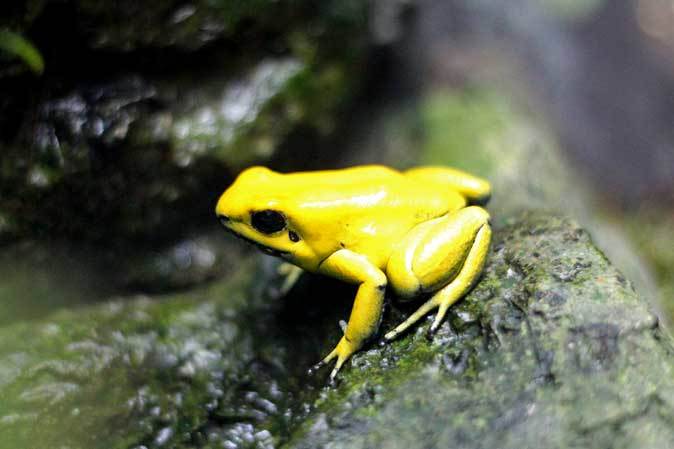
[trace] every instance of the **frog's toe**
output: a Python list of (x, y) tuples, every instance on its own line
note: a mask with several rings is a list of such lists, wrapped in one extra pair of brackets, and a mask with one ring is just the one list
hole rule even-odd
[(402, 323), (398, 325), (395, 329), (386, 333), (384, 337), (387, 342), (394, 339), (399, 335), (407, 330), (411, 326), (424, 316), (427, 313), (437, 306), (437, 303), (433, 297), (425, 303), (415, 312), (410, 316)]
[(426, 338), (430, 341), (432, 341), (443, 322), (445, 315), (448, 306), (444, 308), (446, 310), (442, 310), (443, 306), (440, 306), (440, 310), (436, 315), (433, 322), (429, 327), (426, 332)]
[(358, 347), (344, 337), (342, 337), (340, 341), (334, 349), (322, 360), (315, 365), (309, 370), (309, 374), (313, 374), (317, 370), (324, 366), (334, 359), (336, 358), (337, 360), (329, 378), (329, 383), (334, 384), (336, 376), (339, 371), (345, 362), (357, 351)]
[(337, 362), (334, 367), (329, 377), (329, 384), (331, 385), (335, 385), (335, 382), (336, 376), (341, 367), (346, 360), (342, 358), (338, 358)]
[(433, 322), (428, 331), (429, 336), (433, 336), (436, 332), (442, 323), (447, 311), (452, 303), (452, 302), (448, 301), (440, 304), (436, 315)]
[(314, 365), (308, 370), (308, 375), (312, 375), (324, 366), (328, 364), (330, 361), (336, 357), (338, 357), (337, 348), (334, 349), (324, 358), (320, 361)]
[(326, 364), (325, 363), (322, 359), (321, 361), (317, 363), (311, 367), (307, 370), (307, 374), (311, 376), (312, 375), (313, 375)]

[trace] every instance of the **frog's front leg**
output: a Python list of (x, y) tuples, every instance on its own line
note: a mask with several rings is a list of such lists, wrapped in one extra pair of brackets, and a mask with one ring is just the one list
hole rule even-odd
[(385, 274), (364, 256), (345, 249), (342, 249), (334, 253), (321, 263), (318, 271), (347, 282), (360, 284), (346, 329), (343, 336), (337, 345), (315, 368), (320, 367), (337, 357), (337, 361), (330, 375), (331, 382), (344, 363), (351, 355), (361, 348), (368, 339), (375, 334), (381, 320), (383, 308), (384, 295), (387, 283)]
[(479, 278), (486, 260), (491, 237), (488, 211), (476, 206), (471, 206), (419, 225), (411, 230), (402, 242), (399, 248), (391, 257), (387, 266), (387, 274), (393, 288), (401, 297), (412, 297), (425, 293), (435, 292), (431, 298), (406, 320), (384, 336), (387, 341), (393, 339), (433, 309), (438, 308), (438, 312), (430, 329), (432, 333), (438, 328), (449, 307), (468, 292)]
[(282, 262), (277, 269), (277, 273), (284, 278), (279, 292), (282, 297), (289, 292), (294, 286), (297, 282), (302, 274), (304, 270), (296, 265), (286, 262)]

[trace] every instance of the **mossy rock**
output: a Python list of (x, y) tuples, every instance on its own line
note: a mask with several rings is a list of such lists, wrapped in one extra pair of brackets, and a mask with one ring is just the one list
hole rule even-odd
[[(144, 298), (60, 314), (42, 322), (11, 325), (1, 329), (0, 426), (3, 436), (0, 447), (276, 447), (300, 448), (419, 447), (623, 447), (664, 448), (674, 440), (674, 372), (672, 343), (645, 302), (593, 244), (585, 231), (570, 220), (540, 213), (527, 213), (509, 218), (498, 229), (485, 274), (475, 289), (449, 312), (449, 317), (431, 341), (426, 338), (427, 321), (384, 348), (374, 344), (353, 357), (340, 373), (338, 387), (326, 389), (327, 370), (311, 377), (305, 370), (331, 348), (340, 334), (336, 321), (347, 315), (353, 290), (320, 277), (302, 281), (282, 302), (264, 292), (275, 277), (272, 264), (261, 271), (245, 264), (237, 278), (153, 302)], [(411, 310), (391, 304), (381, 330), (392, 327)]]
[(459, 447), (470, 448), (573, 447), (668, 448), (674, 440), (674, 369), (672, 341), (658, 326), (658, 320), (628, 282), (593, 245), (585, 231), (572, 221), (552, 216), (530, 213), (508, 220), (504, 227), (496, 231), (493, 251), (481, 282), (464, 300), (450, 310), (450, 317), (430, 342), (425, 335), (429, 322), (393, 344), (357, 355), (343, 373), (341, 385), (320, 397), (310, 415), (293, 434), (287, 448), (354, 448)]

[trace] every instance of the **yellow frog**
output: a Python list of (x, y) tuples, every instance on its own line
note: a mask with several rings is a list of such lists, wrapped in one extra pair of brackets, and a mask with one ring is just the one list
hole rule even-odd
[(330, 376), (331, 381), (345, 361), (376, 333), (382, 316), (385, 291), (388, 285), (399, 298), (407, 299), (430, 294), (430, 298), (406, 320), (384, 336), (387, 341), (394, 338), (434, 308), (439, 309), (429, 331), (435, 332), (449, 307), (468, 292), (480, 276), (488, 253), (491, 234), (488, 212), (477, 204), (485, 204), (491, 194), (489, 182), (455, 169), (440, 167), (421, 167), (401, 172), (382, 166), (371, 165), (335, 170), (281, 174), (262, 167), (252, 167), (242, 172), (235, 181), (220, 197), (216, 207), (216, 215), (229, 231), (257, 246), (265, 252), (279, 257), (307, 271), (328, 275), (359, 286), (348, 323), (338, 344), (315, 368), (337, 359)]

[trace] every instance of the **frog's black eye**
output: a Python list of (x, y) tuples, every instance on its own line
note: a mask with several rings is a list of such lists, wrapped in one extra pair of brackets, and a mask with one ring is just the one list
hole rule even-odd
[(257, 230), (265, 234), (272, 234), (285, 229), (286, 225), (285, 217), (279, 212), (272, 210), (262, 210), (264, 211), (253, 212), (251, 218), (251, 225)]

